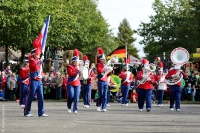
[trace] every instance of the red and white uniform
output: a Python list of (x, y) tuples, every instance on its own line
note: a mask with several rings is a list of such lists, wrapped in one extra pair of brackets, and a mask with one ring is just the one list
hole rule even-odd
[(121, 71), (120, 75), (119, 73), (119, 78), (123, 79), (121, 80), (121, 84), (127, 85), (131, 85), (130, 84), (133, 80), (133, 76), (131, 72), (129, 71), (123, 70), (125, 71)]
[(95, 75), (93, 70), (91, 69), (89, 69), (89, 74), (88, 78), (89, 76), (88, 80), (87, 78), (88, 84), (92, 84), (92, 79), (94, 79)]
[(33, 58), (32, 57), (29, 61), (30, 76), (30, 78), (32, 78), (36, 80), (41, 80), (42, 76), (41, 73), (42, 69), (41, 71), (42, 63), (42, 61), (38, 59)]
[[(171, 79), (172, 77), (172, 75), (176, 75), (177, 74), (179, 70), (175, 69), (171, 69), (166, 76), (165, 79)], [(176, 86), (181, 86), (181, 81), (177, 83)], [(180, 73), (183, 74), (184, 78), (185, 77), (188, 75), (183, 72)]]
[(77, 86), (81, 85), (80, 82), (79, 76), (79, 72), (78, 67), (73, 65), (69, 65), (68, 67), (67, 65), (68, 79), (67, 84), (69, 84), (73, 86)]
[(160, 82), (160, 81), (163, 76), (163, 72), (162, 74), (158, 74), (154, 76), (156, 82), (165, 83), (166, 83), (166, 82), (165, 78), (164, 80)]
[[(153, 74), (152, 71), (149, 75), (150, 81), (147, 80), (144, 84), (141, 84), (137, 87), (142, 89), (149, 90), (153, 88), (152, 82), (153, 84), (155, 81), (155, 79)], [(136, 79), (138, 80), (142, 80), (143, 78), (143, 71), (139, 71), (137, 74)]]
[(27, 84), (28, 86), (29, 82), (29, 68), (28, 68), (24, 66), (23, 66), (20, 71), (19, 73), (21, 80), (21, 81), (23, 84)]
[(109, 73), (103, 78), (101, 77), (103, 77), (102, 73), (106, 72), (105, 71), (104, 69), (105, 65), (101, 63), (98, 63), (96, 66), (97, 70), (97, 74), (98, 74), (97, 78), (100, 80), (105, 82), (108, 81), (108, 76), (111, 74)]

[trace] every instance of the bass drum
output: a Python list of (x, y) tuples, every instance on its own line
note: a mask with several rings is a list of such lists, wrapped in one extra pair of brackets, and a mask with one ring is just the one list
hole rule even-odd
[(82, 71), (83, 76), (82, 74), (84, 80), (87, 80), (89, 77), (89, 72), (87, 67), (84, 67)]
[(160, 83), (158, 86), (158, 90), (166, 90), (167, 88), (167, 84), (165, 83)]

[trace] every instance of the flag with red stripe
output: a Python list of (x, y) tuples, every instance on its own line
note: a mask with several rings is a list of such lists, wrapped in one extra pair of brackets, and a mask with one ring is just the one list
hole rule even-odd
[(115, 55), (119, 58), (126, 58), (126, 50), (125, 46), (119, 46), (119, 47), (110, 53), (107, 57), (107, 59), (110, 59), (114, 57)]

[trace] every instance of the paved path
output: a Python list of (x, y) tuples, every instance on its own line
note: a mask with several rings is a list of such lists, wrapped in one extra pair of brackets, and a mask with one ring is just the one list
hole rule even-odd
[(23, 110), (18, 107), (18, 103), (14, 102), (0, 102), (0, 111), (1, 115), (0, 120), (0, 132), (4, 130), (5, 133), (62, 133), (66, 132), (67, 133), (121, 133), (144, 132), (179, 132), (183, 133), (200, 132), (200, 104), (191, 104), (193, 105), (183, 104), (181, 106), (181, 112), (171, 111), (169, 109), (169, 105), (165, 103), (162, 108), (156, 106), (156, 104), (153, 104), (151, 112), (144, 111), (140, 112), (137, 107), (137, 104), (131, 104), (127, 107), (123, 107), (118, 103), (110, 103), (111, 107), (107, 107), (108, 112), (95, 112), (95, 102), (88, 108), (83, 108), (83, 104), (81, 101), (79, 104), (79, 109), (78, 114), (71, 114), (67, 113), (66, 102), (45, 102), (46, 113), (50, 116), (46, 118), (37, 116), (37, 103), (34, 101), (32, 105), (32, 109), (31, 113), (35, 116), (33, 117), (23, 117)]

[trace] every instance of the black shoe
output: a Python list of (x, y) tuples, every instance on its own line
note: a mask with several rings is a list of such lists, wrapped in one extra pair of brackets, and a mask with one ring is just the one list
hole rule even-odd
[(150, 110), (151, 109), (147, 108), (147, 112), (150, 112)]

